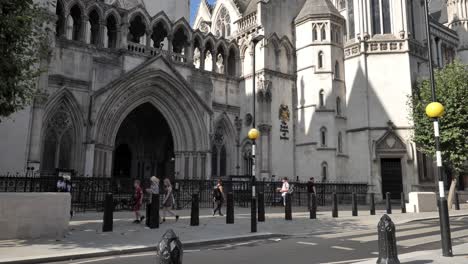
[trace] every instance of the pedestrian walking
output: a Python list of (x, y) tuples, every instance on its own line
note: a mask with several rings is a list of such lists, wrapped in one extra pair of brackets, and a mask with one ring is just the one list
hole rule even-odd
[(159, 185), (160, 181), (156, 176), (152, 176), (150, 179), (151, 183), (150, 188), (146, 189), (146, 191), (149, 195), (148, 201), (146, 205), (147, 211), (146, 209), (147, 214), (146, 212), (147, 223), (150, 223), (151, 211), (152, 195), (155, 194), (159, 194)]
[[(308, 197), (312, 197), (312, 194), (316, 194), (316, 189), (315, 184), (314, 177), (311, 177), (307, 183), (307, 187)], [(309, 211), (311, 208), (311, 202), (309, 199), (308, 204)]]
[[(63, 176), (59, 176), (59, 179), (57, 183), (57, 192), (65, 192), (70, 193), (70, 197), (71, 196), (72, 186), (71, 180), (71, 176), (67, 175)], [(73, 216), (73, 214), (72, 205), (70, 205), (70, 220)]]
[(289, 193), (290, 190), (289, 189), (290, 187), (288, 182), (288, 178), (286, 177), (285, 176), (282, 180), (282, 187), (280, 188), (278, 188), (278, 190), (281, 194), (283, 201), (283, 205), (286, 206), (286, 194)]
[(177, 214), (172, 211), (172, 207), (175, 202), (174, 196), (173, 193), (172, 185), (169, 179), (165, 178), (163, 182), (164, 184), (164, 189), (163, 208), (163, 218), (161, 223), (165, 222), (166, 220), (165, 218), (167, 213), (168, 214), (174, 216), (175, 216), (175, 220), (178, 221), (179, 217)]
[(214, 188), (213, 195), (213, 199), (216, 207), (215, 208), (213, 212), (213, 216), (215, 216), (216, 212), (218, 212), (220, 216), (223, 216), (222, 211), (221, 211), (223, 203), (225, 199), (225, 197), (222, 181), (218, 179), (216, 187)]
[(142, 216), (141, 216), (140, 212), (143, 201), (143, 193), (140, 180), (135, 180), (134, 182), (135, 194), (134, 192), (133, 203), (133, 210), (135, 214), (136, 220), (133, 221), (133, 223), (140, 223), (146, 217)]

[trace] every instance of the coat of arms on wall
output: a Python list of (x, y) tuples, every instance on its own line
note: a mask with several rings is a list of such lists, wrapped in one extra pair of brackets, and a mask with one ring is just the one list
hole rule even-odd
[(290, 120), (290, 113), (289, 108), (287, 105), (281, 104), (279, 110), (279, 120), (281, 121), (280, 130), (280, 139), (283, 140), (289, 140), (289, 130), (288, 123)]

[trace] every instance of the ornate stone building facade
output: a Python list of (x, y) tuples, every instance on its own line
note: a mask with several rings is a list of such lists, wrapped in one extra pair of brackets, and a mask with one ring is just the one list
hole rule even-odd
[[(427, 75), (427, 53), (422, 2), (407, 0), (218, 0), (213, 6), (202, 0), (192, 28), (188, 22), (190, 0), (57, 0), (48, 8), (55, 19), (51, 23), (50, 57), (40, 64), (44, 71), (37, 83), (41, 93), (30, 107), (0, 124), (1, 148), (10, 151), (0, 159), (0, 173), (15, 172), (32, 168), (36, 171), (73, 170), (77, 175), (142, 178), (151, 176), (196, 179), (251, 174), (251, 143), (246, 137), (254, 116), (261, 135), (257, 145), (257, 176), (274, 180), (285, 176), (304, 180), (312, 176), (321, 181), (365, 182), (372, 185), (371, 192), (395, 192), (422, 189), (434, 185), (431, 159), (418, 153), (411, 139), (412, 126), (406, 104), (416, 82)], [(442, 67), (457, 57), (467, 64), (467, 4), (463, 1), (432, 1), (432, 39), (436, 65)], [(256, 114), (252, 110), (253, 82), (256, 86)], [(261, 34), (265, 38), (254, 47), (251, 39)], [(255, 81), (252, 74), (254, 61), (256, 70)]]

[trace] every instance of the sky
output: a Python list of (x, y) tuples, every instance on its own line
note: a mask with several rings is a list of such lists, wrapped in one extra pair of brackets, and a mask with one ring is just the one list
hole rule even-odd
[[(191, 0), (191, 10), (190, 23), (192, 24), (199, 6), (200, 1), (204, 1), (202, 0)], [(209, 0), (207, 1), (211, 4), (215, 2), (217, 0)]]

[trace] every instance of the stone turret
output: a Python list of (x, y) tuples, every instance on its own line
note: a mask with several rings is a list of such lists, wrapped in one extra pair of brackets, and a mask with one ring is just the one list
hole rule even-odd
[(459, 36), (460, 42), (458, 49), (458, 56), (463, 63), (468, 63), (468, 2), (464, 0), (447, 0), (447, 4), (448, 26), (457, 32)]

